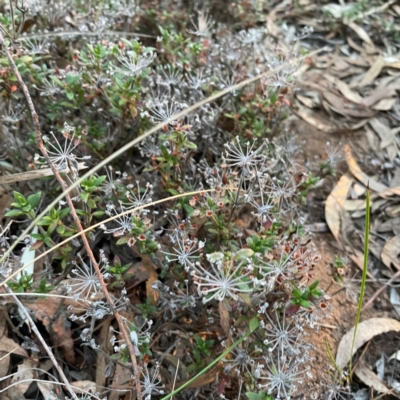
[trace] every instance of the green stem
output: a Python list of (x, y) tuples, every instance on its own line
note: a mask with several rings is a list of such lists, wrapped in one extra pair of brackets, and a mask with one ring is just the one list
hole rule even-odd
[(358, 305), (355, 325), (350, 355), (350, 364), (349, 375), (350, 383), (352, 380), (352, 361), (357, 329), (361, 317), (361, 313), (366, 284), (367, 276), (368, 263), (369, 241), (370, 215), (370, 189), (368, 183), (366, 194), (366, 204), (365, 227), (364, 257), (360, 295)]
[(178, 393), (199, 377), (201, 376), (208, 370), (216, 364), (228, 354), (243, 341), (253, 332), (249, 330), (246, 334), (235, 342), (218, 357), (206, 367), (191, 379), (174, 391), (161, 399), (162, 400), (167, 400), (174, 396), (174, 395)]

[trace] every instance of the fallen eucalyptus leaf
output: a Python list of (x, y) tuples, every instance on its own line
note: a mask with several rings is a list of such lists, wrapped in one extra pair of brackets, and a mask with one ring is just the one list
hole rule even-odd
[(360, 380), (369, 387), (375, 390), (380, 393), (387, 393), (391, 391), (379, 378), (370, 368), (366, 366), (364, 362), (360, 362), (358, 366), (355, 371), (355, 373)]
[(388, 241), (387, 241), (383, 247), (381, 254), (381, 259), (384, 264), (389, 268), (391, 268), (392, 263), (396, 268), (400, 270), (400, 265), (398, 257), (400, 253), (400, 236), (398, 235), (393, 237)]
[(345, 145), (344, 149), (346, 157), (346, 160), (350, 170), (354, 177), (358, 179), (362, 183), (366, 186), (368, 185), (374, 191), (378, 192), (383, 191), (387, 191), (388, 187), (365, 174), (361, 169), (355, 159), (353, 158), (350, 147), (349, 145)]
[(325, 216), (327, 224), (337, 241), (339, 241), (340, 231), (341, 233), (342, 218), (345, 211), (344, 207), (348, 193), (353, 182), (354, 182), (349, 174), (344, 174), (340, 179), (328, 197), (325, 204)]
[(358, 324), (353, 351), (351, 355), (351, 351), (354, 332), (354, 327), (343, 336), (339, 344), (336, 359), (336, 363), (341, 370), (345, 368), (350, 361), (350, 359), (363, 345), (374, 337), (381, 334), (392, 331), (400, 332), (400, 322), (394, 319), (388, 318), (372, 318)]

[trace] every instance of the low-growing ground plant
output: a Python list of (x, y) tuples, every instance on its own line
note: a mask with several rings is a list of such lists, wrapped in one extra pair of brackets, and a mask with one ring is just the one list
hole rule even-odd
[[(313, 270), (321, 259), (303, 225), (302, 208), (308, 192), (319, 179), (297, 163), (294, 142), (284, 124), (302, 57), (298, 56), (305, 31), (288, 38), (274, 39), (258, 22), (264, 8), (250, 2), (234, 2), (220, 16), (215, 8), (190, 9), (171, 2), (151, 2), (139, 5), (116, 1), (59, 2), (50, 6), (40, 1), (25, 5), (13, 0), (1, 9), (0, 93), (1, 99), (1, 165), (5, 174), (52, 167), (57, 175), (13, 184), (11, 201), (1, 233), (0, 284), (16, 294), (57, 295), (70, 299), (70, 306), (58, 305), (74, 341), (74, 365), (63, 368), (67, 383), (52, 390), (52, 398), (122, 398), (130, 392), (142, 399), (209, 398), (288, 399), (310, 374), (312, 344), (307, 339), (307, 329), (318, 329), (318, 322), (329, 314), (330, 303), (320, 289)], [(86, 357), (93, 359), (101, 353), (107, 360), (102, 388), (75, 394), (72, 383)], [(30, 249), (42, 261), (42, 269), (27, 273), (20, 257)], [(13, 330), (29, 325), (15, 306), (9, 309)], [(109, 157), (114, 159), (105, 167), (81, 180), (80, 168), (95, 166)], [(335, 173), (335, 155), (319, 167), (322, 173)], [(16, 238), (33, 220), (38, 232)], [(45, 350), (28, 348), (29, 355), (43, 361)], [(56, 197), (73, 185), (68, 197), (47, 208)], [(25, 331), (18, 339), (22, 344), (39, 340)], [(28, 394), (41, 398), (44, 389), (32, 384)], [(115, 158), (116, 151), (134, 140), (137, 145)], [(117, 376), (127, 369), (132, 379), (122, 385)], [(207, 383), (190, 385), (200, 376), (208, 377)], [(103, 325), (109, 326), (109, 341), (105, 345)], [(338, 258), (335, 278), (340, 279)], [(48, 333), (41, 323), (42, 335)]]

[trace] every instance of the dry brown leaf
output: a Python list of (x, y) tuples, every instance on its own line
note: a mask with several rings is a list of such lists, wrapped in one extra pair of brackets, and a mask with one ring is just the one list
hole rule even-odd
[(365, 74), (362, 80), (356, 85), (360, 88), (370, 84), (378, 77), (382, 70), (385, 65), (385, 64), (384, 60), (382, 56), (378, 56), (371, 66), (370, 68)]
[[(47, 169), (42, 169), (34, 170), (8, 175), (0, 176), (0, 184), (4, 184), (23, 181), (32, 180), (47, 176), (51, 176), (54, 174), (50, 168), (45, 168)], [(89, 168), (87, 167), (84, 162), (78, 164), (78, 169), (81, 170)], [(70, 172), (67, 166), (66, 168), (58, 171), (62, 174)]]
[(311, 125), (322, 131), (329, 133), (332, 133), (337, 129), (332, 122), (328, 122), (324, 120), (317, 119), (315, 115), (316, 114), (312, 112), (308, 109), (298, 104), (298, 108), (292, 108), (293, 112), (305, 121)]
[(356, 104), (360, 105), (364, 103), (364, 99), (357, 93), (351, 90), (349, 86), (344, 82), (332, 76), (326, 74), (325, 78), (335, 85), (345, 98), (350, 101)]
[(381, 100), (372, 107), (374, 110), (383, 111), (388, 111), (392, 109), (397, 100), (397, 98), (393, 97), (395, 98), (385, 98)]
[(392, 264), (393, 265), (398, 269), (400, 269), (399, 260), (398, 255), (399, 257), (400, 251), (400, 236), (398, 235), (393, 237), (388, 241), (387, 241), (383, 247), (381, 254), (381, 259), (384, 264), (390, 269)]
[(97, 340), (99, 348), (103, 351), (102, 352), (97, 352), (96, 367), (96, 380), (97, 390), (99, 391), (101, 387), (106, 387), (106, 378), (105, 373), (108, 361), (106, 355), (113, 355), (112, 346), (110, 340), (113, 332), (109, 329), (111, 321), (114, 317), (109, 315), (108, 320), (102, 320), (105, 322), (102, 326), (100, 333)]
[(8, 185), (4, 185), (0, 184), (0, 222), (1, 220), (2, 222), (5, 217), (6, 210), (9, 208), (13, 200), (12, 197), (12, 191), (10, 186)]
[(398, 69), (400, 69), (400, 60), (396, 60), (398, 61), (393, 61), (385, 62), (385, 67), (393, 68)]
[(156, 305), (158, 303), (159, 297), (159, 292), (152, 287), (153, 283), (158, 280), (158, 274), (155, 269), (152, 261), (149, 255), (142, 255), (142, 259), (143, 265), (146, 269), (149, 274), (149, 277), (146, 282), (146, 293), (147, 297), (151, 299), (151, 301), (152, 305)]
[(49, 382), (38, 381), (37, 384), (40, 391), (43, 397), (43, 399), (50, 399), (55, 398), (52, 394), (55, 390), (55, 384), (49, 381)]
[(330, 91), (323, 91), (322, 93), (324, 98), (329, 102), (329, 104), (338, 109), (342, 108), (343, 106), (343, 98), (340, 97), (334, 94)]
[(365, 200), (346, 200), (344, 205), (344, 209), (347, 211), (356, 211), (363, 210), (366, 208), (366, 204)]
[(383, 149), (387, 147), (395, 140), (395, 136), (392, 132), (390, 128), (379, 120), (378, 118), (374, 118), (369, 122), (371, 126), (374, 130), (379, 136), (381, 140), (381, 143), (380, 148)]
[(371, 39), (367, 33), (362, 27), (358, 25), (353, 22), (348, 22), (345, 24), (351, 28), (351, 29), (355, 31), (358, 36), (365, 42), (369, 44), (370, 46), (374, 46), (374, 45)]
[(33, 368), (37, 367), (37, 363), (29, 358), (26, 358), (23, 363), (18, 365), (18, 372), (11, 380), (11, 384), (17, 384), (13, 386), (11, 390), (8, 391), (10, 396), (13, 400), (21, 400), (25, 399), (24, 394), (28, 389), (31, 384), (33, 379), (36, 378)]
[[(112, 384), (107, 387), (113, 389), (109, 395), (107, 400), (116, 400), (120, 399), (121, 395), (121, 391), (116, 390), (118, 389), (128, 389), (127, 393), (131, 394), (131, 391), (129, 389), (129, 383), (131, 379), (131, 372), (129, 368), (125, 368), (118, 363), (116, 366)], [(133, 392), (134, 385), (131, 385), (132, 390)]]
[(313, 99), (306, 96), (300, 95), (302, 94), (297, 94), (296, 97), (302, 104), (309, 108), (313, 108), (317, 106), (318, 104)]
[[(357, 266), (362, 272), (364, 268), (364, 254), (356, 249), (354, 248), (347, 248), (346, 246), (346, 250), (348, 253), (350, 258)], [(370, 273), (367, 269), (367, 274), (368, 278), (373, 279), (374, 279), (374, 277), (371, 272)]]
[(391, 331), (400, 331), (400, 322), (394, 319), (386, 318), (372, 318), (358, 324), (353, 351), (352, 355), (351, 352), (354, 331), (354, 327), (343, 336), (339, 344), (336, 359), (336, 363), (341, 370), (343, 370), (349, 362), (351, 357), (356, 353), (358, 349), (375, 336)]
[[(75, 363), (74, 343), (72, 337), (72, 332), (68, 325), (65, 313), (59, 310), (61, 299), (54, 297), (48, 297), (45, 299), (39, 298), (33, 302), (27, 303), (25, 300), (24, 304), (35, 314), (35, 317), (41, 321), (48, 331), (56, 341), (58, 346), (61, 346), (64, 350), (64, 354), (71, 364)], [(65, 299), (64, 305), (74, 305), (79, 308), (82, 308), (82, 305)], [(60, 313), (55, 321), (56, 312)]]
[[(21, 347), (15, 342), (11, 339), (6, 336), (7, 332), (6, 325), (6, 320), (4, 316), (4, 312), (2, 309), (0, 312), (0, 358), (5, 356), (6, 354), (10, 353), (22, 356), (23, 357), (29, 357), (25, 350)], [(9, 360), (9, 355), (8, 358)]]
[(396, 157), (397, 157), (398, 153), (398, 147), (396, 143), (397, 142), (393, 142), (386, 148), (387, 156), (390, 162), (393, 162)]
[(0, 340), (0, 357), (4, 356), (5, 354), (10, 353), (18, 355), (24, 357), (29, 357), (25, 350), (21, 347), (14, 341), (11, 339), (7, 337), (3, 336)]
[(378, 192), (387, 190), (388, 188), (386, 185), (382, 184), (364, 173), (359, 166), (356, 161), (353, 157), (351, 151), (350, 146), (346, 144), (344, 148), (347, 163), (352, 174), (356, 178), (362, 183), (366, 186), (368, 185), (374, 191)]
[(96, 386), (95, 382), (87, 380), (83, 380), (79, 381), (74, 381), (70, 384), (75, 393), (81, 394), (84, 393), (95, 393), (96, 391)]
[[(215, 381), (216, 380), (219, 368), (215, 367), (205, 374), (200, 376), (193, 381), (187, 386), (186, 385), (186, 389), (190, 389), (203, 387)], [(178, 388), (187, 382), (179, 382), (175, 384), (175, 388)]]
[[(220, 323), (226, 336), (230, 337), (230, 315), (227, 302), (228, 301), (224, 300), (219, 302), (219, 309)], [(229, 346), (230, 344), (226, 345)]]
[(387, 190), (380, 192), (379, 191), (379, 196), (385, 198), (389, 196), (400, 196), (400, 186), (399, 186), (392, 188), (388, 188)]
[(339, 243), (339, 238), (341, 230), (342, 222), (342, 217), (345, 211), (344, 206), (347, 196), (351, 186), (354, 181), (349, 174), (344, 174), (340, 179), (328, 197), (325, 204), (325, 216), (327, 224), (335, 238)]
[(74, 341), (72, 338), (72, 332), (67, 321), (65, 313), (61, 312), (56, 320), (51, 323), (50, 327), (45, 326), (48, 330), (50, 329), (52, 333), (52, 337), (56, 340), (57, 344), (63, 348), (66, 361), (74, 366), (76, 361), (75, 358), (74, 345)]
[(364, 98), (364, 104), (367, 108), (377, 103), (382, 100), (394, 100), (390, 98), (396, 96), (396, 90), (392, 88), (384, 87), (383, 88), (375, 90), (373, 93), (368, 96)]
[(356, 368), (355, 373), (360, 380), (369, 387), (381, 393), (387, 393), (391, 391), (367, 365), (361, 360)]

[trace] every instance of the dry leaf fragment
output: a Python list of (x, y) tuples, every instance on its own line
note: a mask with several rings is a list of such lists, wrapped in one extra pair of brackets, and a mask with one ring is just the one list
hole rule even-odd
[(392, 392), (366, 364), (361, 360), (355, 371), (355, 373), (360, 380), (369, 387), (372, 388), (380, 393), (387, 393)]
[(335, 238), (339, 243), (339, 238), (341, 230), (342, 220), (343, 213), (345, 212), (344, 207), (347, 196), (351, 186), (354, 181), (349, 174), (344, 174), (340, 179), (328, 197), (326, 201), (325, 208), (325, 217), (327, 224)]
[(322, 131), (329, 133), (333, 133), (337, 128), (333, 124), (332, 122), (329, 123), (323, 120), (320, 120), (315, 117), (315, 113), (310, 112), (310, 110), (302, 106), (298, 105), (298, 108), (292, 108), (293, 112), (305, 121), (311, 125)]
[(392, 263), (399, 271), (400, 269), (400, 265), (398, 255), (399, 257), (400, 251), (400, 236), (398, 235), (393, 237), (383, 246), (383, 248), (381, 254), (381, 259), (384, 264), (389, 268), (391, 268)]
[[(225, 298), (224, 300), (219, 302), (219, 307), (220, 323), (226, 336), (229, 338), (230, 336), (230, 315), (227, 302)], [(231, 344), (229, 343), (228, 347)]]
[[(0, 184), (4, 184), (23, 181), (32, 180), (47, 176), (52, 176), (53, 173), (50, 167), (45, 169), (40, 169), (28, 171), (23, 172), (9, 175), (0, 176)], [(80, 170), (88, 168), (84, 162), (78, 164), (78, 169)], [(67, 166), (66, 168), (59, 170), (60, 174), (64, 174), (70, 172)]]
[(369, 122), (372, 127), (374, 130), (379, 136), (381, 140), (381, 144), (380, 148), (383, 149), (390, 145), (395, 139), (395, 135), (392, 132), (390, 128), (383, 123), (377, 118), (374, 118)]
[(388, 189), (379, 193), (379, 197), (380, 196), (384, 198), (385, 198), (389, 196), (400, 196), (400, 186), (399, 186), (392, 188), (388, 188)]
[[(396, 288), (392, 287), (390, 289), (390, 302), (395, 310), (400, 316), (400, 296), (398, 293)], [(398, 356), (400, 356), (400, 350), (396, 353), (398, 353)], [(393, 355), (388, 359), (390, 360), (395, 355)], [(400, 361), (399, 357), (398, 360)]]
[(336, 363), (341, 370), (344, 369), (349, 362), (351, 357), (356, 353), (358, 349), (375, 336), (391, 331), (400, 331), (400, 322), (394, 319), (386, 318), (372, 318), (358, 324), (353, 351), (350, 355), (352, 346), (354, 331), (354, 327), (343, 336), (339, 344), (336, 359)]
[(360, 87), (360, 88), (370, 84), (378, 77), (382, 70), (385, 65), (385, 64), (384, 60), (382, 56), (378, 56), (370, 68), (365, 74), (363, 78), (360, 83), (356, 86)]
[(306, 96), (300, 95), (302, 94), (297, 94), (296, 97), (299, 101), (307, 107), (309, 108), (313, 108), (317, 106), (319, 104), (312, 99)]
[[(375, 104), (383, 99), (387, 99), (396, 96), (396, 92), (397, 91), (392, 88), (384, 87), (385, 88), (378, 89), (368, 96), (364, 98), (364, 106), (369, 107)], [(389, 99), (392, 100), (394, 99)]]
[(374, 45), (371, 39), (367, 33), (362, 27), (358, 25), (353, 22), (347, 22), (346, 25), (348, 26), (357, 33), (357, 34), (363, 41), (371, 46), (375, 46)]
[(9, 353), (17, 355), (24, 357), (29, 357), (25, 350), (21, 347), (15, 342), (11, 339), (7, 337), (3, 336), (0, 340), (0, 357), (4, 356), (4, 355)]
[(75, 381), (71, 383), (71, 386), (75, 393), (81, 394), (82, 392), (86, 394), (96, 393), (96, 386), (95, 382), (87, 380), (82, 380), (80, 381)]
[(344, 205), (344, 209), (347, 211), (354, 211), (365, 210), (366, 206), (366, 204), (365, 200), (346, 200)]
[(385, 98), (381, 100), (372, 107), (374, 110), (383, 111), (388, 111), (392, 109), (397, 100), (397, 98)]
[(8, 390), (10, 397), (14, 400), (21, 400), (25, 399), (24, 394), (32, 383), (33, 379), (36, 378), (33, 368), (38, 366), (35, 362), (29, 358), (26, 358), (23, 363), (18, 365), (18, 374), (14, 375), (11, 381), (12, 384), (17, 384), (12, 387), (12, 390)]
[(338, 89), (343, 95), (346, 99), (356, 104), (360, 104), (360, 105), (364, 103), (364, 99), (357, 93), (351, 90), (349, 86), (344, 82), (332, 76), (326, 74), (325, 78), (332, 83), (336, 84), (335, 85)]
[[(218, 367), (214, 367), (216, 368), (213, 368), (205, 374), (200, 376), (192, 381), (187, 387), (186, 385), (186, 389), (190, 389), (203, 387), (215, 381), (218, 374)], [(175, 384), (175, 388), (178, 388), (187, 382), (179, 382)]]
[(158, 274), (155, 269), (152, 261), (149, 255), (142, 255), (142, 261), (143, 265), (149, 274), (149, 277), (146, 282), (146, 293), (147, 297), (151, 299), (151, 301), (152, 305), (156, 305), (158, 303), (159, 297), (159, 292), (152, 287), (153, 283), (158, 280)]
[(43, 397), (43, 399), (48, 400), (55, 399), (58, 398), (54, 396), (55, 386), (55, 384), (49, 381), (49, 382), (38, 381), (37, 384), (40, 391)]
[(368, 185), (374, 191), (378, 192), (383, 191), (387, 191), (388, 187), (365, 174), (361, 169), (356, 161), (353, 157), (351, 151), (350, 146), (346, 144), (344, 148), (347, 163), (352, 174), (356, 178), (362, 183), (366, 186)]

